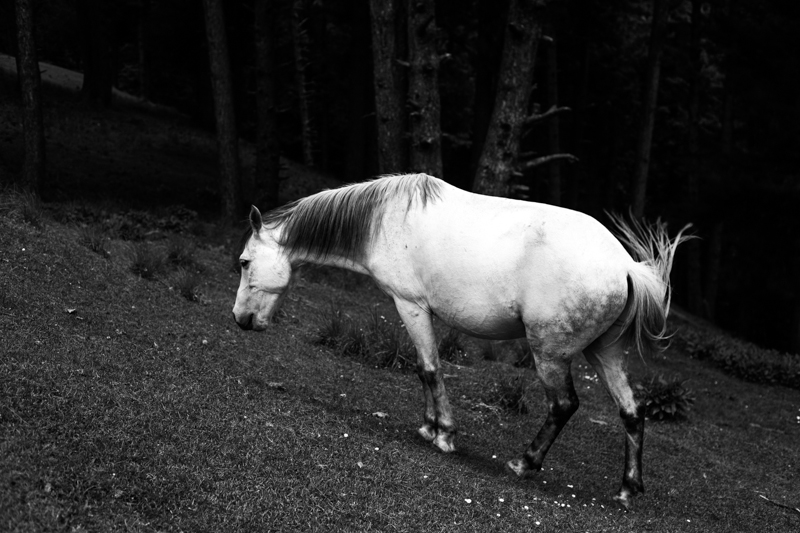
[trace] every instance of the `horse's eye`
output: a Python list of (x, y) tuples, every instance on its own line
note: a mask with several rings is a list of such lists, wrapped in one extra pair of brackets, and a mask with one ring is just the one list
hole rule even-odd
[(240, 262), (241, 267), (244, 269), (245, 269), (249, 266), (250, 262), (251, 261), (247, 260), (241, 259)]

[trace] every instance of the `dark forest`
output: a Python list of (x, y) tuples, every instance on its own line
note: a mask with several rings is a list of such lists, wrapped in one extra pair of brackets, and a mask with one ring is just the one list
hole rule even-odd
[[(187, 121), (219, 136), (220, 195), (190, 208), (225, 219), (243, 219), (245, 206), (276, 207), (279, 202), (282, 160), (291, 160), (347, 183), (384, 173), (426, 172), (467, 190), (559, 205), (591, 214), (607, 224), (606, 210), (668, 221), (674, 231), (691, 221), (699, 238), (681, 249), (673, 271), (674, 301), (686, 310), (757, 343), (783, 351), (800, 352), (800, 78), (800, 2), (791, 0), (314, 0), (0, 0), (0, 52), (17, 58), (20, 83), (2, 84), (5, 94), (30, 110), (41, 104), (27, 98), (38, 89), (25, 81), (29, 57), (84, 73), (84, 83), (75, 103), (97, 110), (112, 108), (112, 87), (175, 111)], [(42, 166), (30, 173), (31, 146), (26, 137), (26, 156), (3, 154), (0, 177), (37, 189), (44, 201), (59, 201), (77, 192), (60, 190), (50, 179), (57, 169)], [(256, 179), (239, 178), (236, 142), (252, 143), (256, 151)], [(30, 40), (25, 40), (24, 21), (31, 20)]]

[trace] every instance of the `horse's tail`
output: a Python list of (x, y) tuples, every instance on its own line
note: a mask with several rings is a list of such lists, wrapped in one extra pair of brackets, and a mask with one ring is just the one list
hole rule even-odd
[(629, 224), (617, 215), (610, 215), (618, 231), (616, 236), (627, 248), (636, 262), (628, 271), (629, 296), (631, 300), (628, 313), (625, 318), (621, 335), (627, 335), (640, 354), (660, 352), (664, 349), (662, 341), (668, 338), (666, 330), (671, 297), (670, 274), (676, 249), (680, 243), (695, 237), (683, 234), (692, 224), (685, 225), (672, 240), (668, 236), (666, 224), (659, 219), (652, 225), (643, 224), (634, 219)]

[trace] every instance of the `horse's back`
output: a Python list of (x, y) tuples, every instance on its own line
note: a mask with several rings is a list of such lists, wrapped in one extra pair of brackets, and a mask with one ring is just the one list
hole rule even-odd
[(477, 195), (444, 184), (439, 199), (423, 207), (397, 212), (396, 219), (385, 225), (388, 232), (382, 244), (386, 257), (377, 270), (382, 271), (383, 286), (396, 295), (416, 301), (452, 325), (474, 335), (495, 338), (522, 337), (531, 325), (548, 323), (575, 324), (575, 314), (621, 312), (627, 294), (626, 271), (632, 260), (612, 234), (596, 220), (582, 213), (548, 205)]

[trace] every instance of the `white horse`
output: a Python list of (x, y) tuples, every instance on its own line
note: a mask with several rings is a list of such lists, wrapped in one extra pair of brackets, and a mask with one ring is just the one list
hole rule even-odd
[(644, 491), (641, 470), (644, 421), (643, 406), (635, 400), (625, 370), (629, 346), (641, 353), (658, 350), (665, 333), (670, 296), (669, 274), (676, 247), (687, 238), (680, 233), (670, 241), (664, 223), (649, 227), (613, 220), (635, 260), (604, 226), (585, 214), (553, 206), (468, 193), (427, 174), (389, 176), (312, 195), (263, 216), (252, 206), (248, 234), (240, 257), (241, 279), (233, 311), (236, 322), (244, 329), (264, 330), (286, 295), (300, 263), (333, 265), (369, 275), (393, 300), (418, 353), (417, 372), (422, 382), (425, 404), (420, 435), (444, 452), (453, 452), (456, 427), (444, 385), (432, 320), (434, 316), (468, 335), (488, 339), (509, 339), (527, 337), (549, 405), (548, 418), (522, 457), (509, 461), (506, 467), (518, 475), (540, 470), (546, 453), (579, 404), (570, 372), (571, 359), (583, 351), (618, 406), (625, 430), (625, 467), (621, 487), (613, 499), (626, 508), (635, 494)]

